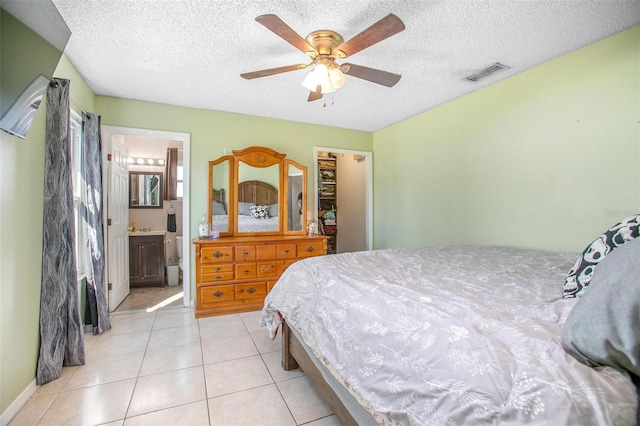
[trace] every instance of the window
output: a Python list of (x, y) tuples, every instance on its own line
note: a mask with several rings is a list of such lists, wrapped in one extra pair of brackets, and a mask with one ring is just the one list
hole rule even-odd
[(75, 251), (76, 265), (78, 273), (78, 280), (86, 276), (88, 261), (86, 251), (86, 235), (83, 214), (83, 203), (84, 181), (82, 177), (82, 130), (81, 117), (71, 109), (70, 132), (72, 160), (72, 175), (74, 206), (75, 232)]
[(183, 197), (183, 185), (184, 181), (183, 176), (184, 170), (182, 161), (181, 159), (178, 163), (177, 168), (177, 197), (180, 201)]

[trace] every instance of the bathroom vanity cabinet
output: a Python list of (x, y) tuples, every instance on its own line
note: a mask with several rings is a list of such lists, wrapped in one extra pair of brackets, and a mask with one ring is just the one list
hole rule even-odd
[(164, 251), (164, 235), (145, 235), (143, 236), (129, 236), (129, 243), (130, 275), (130, 286), (134, 287), (151, 286), (165, 286), (164, 263), (165, 256)]

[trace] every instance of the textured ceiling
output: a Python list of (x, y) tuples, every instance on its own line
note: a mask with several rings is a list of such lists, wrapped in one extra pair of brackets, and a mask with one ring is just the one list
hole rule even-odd
[[(72, 32), (66, 54), (96, 94), (101, 95), (246, 114), (367, 131), (375, 131), (550, 60), (640, 23), (640, 0), (500, 1), (420, 1), (344, 0), (340, 1), (206, 0), (145, 1), (123, 0), (53, 0)], [(396, 14), (405, 24), (406, 30), (349, 57), (348, 62), (402, 74), (401, 82), (389, 88), (352, 77), (334, 94), (325, 95), (326, 108), (321, 101), (307, 102), (308, 91), (300, 84), (308, 71), (302, 70), (251, 80), (243, 80), (240, 73), (308, 62), (305, 55), (255, 21), (256, 16), (269, 13), (276, 14), (303, 38), (313, 30), (330, 29), (339, 32), (346, 41), (390, 13)], [(475, 84), (463, 78), (496, 62), (512, 67)]]

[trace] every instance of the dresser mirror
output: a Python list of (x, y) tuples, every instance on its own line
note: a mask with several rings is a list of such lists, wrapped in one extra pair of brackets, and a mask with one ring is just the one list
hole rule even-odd
[(221, 237), (230, 236), (249, 236), (295, 234), (304, 234), (306, 229), (306, 189), (306, 167), (290, 160), (285, 160), (285, 155), (265, 147), (254, 146), (241, 150), (234, 150), (231, 156), (227, 155), (209, 163), (209, 218), (213, 230), (219, 231)]
[(163, 203), (162, 196), (162, 173), (150, 172), (143, 172), (131, 171), (129, 174), (129, 208), (162, 208)]
[(287, 175), (285, 182), (287, 203), (286, 201), (287, 209), (286, 222), (288, 231), (303, 231), (305, 228), (303, 224), (303, 212), (306, 212), (306, 188), (305, 168), (290, 160), (285, 160), (285, 168)]
[(230, 221), (229, 210), (231, 193), (230, 189), (231, 185), (231, 173), (233, 166), (233, 156), (225, 156), (213, 161), (209, 161), (209, 191), (208, 216), (210, 219), (211, 229), (219, 232), (221, 236), (229, 235), (233, 227), (233, 221)]

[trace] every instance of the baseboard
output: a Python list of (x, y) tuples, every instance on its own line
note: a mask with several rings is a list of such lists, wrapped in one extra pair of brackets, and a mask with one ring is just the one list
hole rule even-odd
[(0, 416), (0, 425), (4, 426), (8, 425), (13, 418), (28, 401), (38, 388), (35, 378), (13, 402), (7, 408)]

